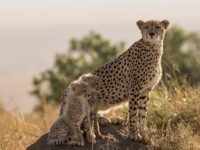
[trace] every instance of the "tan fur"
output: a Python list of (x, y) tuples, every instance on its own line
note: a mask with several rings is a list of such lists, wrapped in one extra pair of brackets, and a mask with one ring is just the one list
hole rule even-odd
[[(162, 74), (161, 61), (163, 50), (163, 41), (166, 29), (169, 24), (168, 20), (159, 21), (151, 20), (146, 22), (142, 21), (138, 21), (137, 24), (140, 30), (142, 35), (142, 39), (134, 43), (128, 50), (123, 53), (117, 58), (97, 69), (92, 74), (99, 76), (102, 80), (102, 84), (100, 85), (99, 102), (97, 110), (105, 110), (111, 107), (119, 104), (128, 100), (129, 104), (129, 120), (128, 124), (129, 128), (129, 138), (135, 140), (141, 139), (140, 132), (143, 133), (146, 129), (146, 123), (147, 103), (151, 90), (156, 86), (160, 79)], [(140, 131), (138, 130), (140, 126)]]
[[(136, 22), (138, 27), (141, 31), (142, 36), (143, 40), (148, 41), (154, 43), (161, 44), (163, 41), (165, 31), (169, 24), (170, 23), (166, 20), (164, 20), (160, 22), (161, 21), (152, 20), (145, 22), (144, 22), (140, 20)], [(152, 39), (149, 33), (153, 33), (155, 34)]]
[[(93, 98), (96, 97), (96, 90), (98, 86), (100, 81), (99, 77), (91, 74), (84, 74), (78, 79), (71, 83), (68, 89), (64, 95), (63, 97), (64, 105), (60, 108), (62, 108), (60, 114), (61, 114), (59, 118), (54, 124), (51, 129), (49, 134), (48, 143), (52, 145), (68, 144), (69, 145), (84, 145), (84, 142), (81, 129), (80, 128), (82, 123), (87, 134), (86, 135), (87, 141), (91, 143), (95, 143), (96, 142), (95, 137), (96, 137), (93, 130), (93, 127), (91, 115), (94, 109), (95, 102)], [(66, 127), (63, 127), (65, 123)]]
[[(140, 20), (137, 23), (142, 35), (142, 39), (134, 43), (130, 48), (115, 59), (107, 63), (101, 67), (91, 73), (101, 78), (102, 82), (98, 89), (99, 93), (96, 99), (95, 117), (98, 110), (105, 110), (120, 104), (124, 102), (129, 102), (129, 120), (128, 124), (129, 130), (128, 137), (133, 140), (140, 140), (141, 138), (140, 133), (145, 133), (146, 127), (147, 104), (149, 97), (149, 95), (153, 89), (159, 82), (162, 74), (161, 61), (163, 50), (163, 42), (166, 29), (170, 23), (166, 20), (160, 21), (152, 20), (144, 22)], [(98, 121), (96, 117), (96, 121), (95, 126), (98, 126)], [(99, 134), (101, 135), (100, 131), (98, 130)]]
[(64, 112), (53, 125), (50, 130), (48, 137), (48, 144), (53, 145), (65, 144), (72, 145), (79, 145), (83, 146), (84, 145), (84, 141), (80, 127), (82, 122), (84, 118), (90, 114), (89, 104), (87, 102), (86, 98), (85, 98), (88, 87), (87, 83), (78, 81), (76, 82), (71, 83), (68, 94), (65, 98), (66, 103), (65, 107)]

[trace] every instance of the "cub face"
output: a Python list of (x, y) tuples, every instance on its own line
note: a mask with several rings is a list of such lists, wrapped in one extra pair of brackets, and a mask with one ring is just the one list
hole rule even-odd
[(85, 96), (86, 92), (89, 88), (88, 84), (84, 82), (73, 82), (75, 83), (71, 83), (70, 88), (75, 96)]
[(140, 20), (136, 22), (138, 27), (141, 31), (142, 36), (143, 40), (155, 43), (160, 43), (162, 42), (164, 38), (165, 32), (169, 24), (169, 21), (167, 20), (160, 21), (154, 20), (147, 21), (145, 22)]
[(84, 75), (82, 76), (82, 80), (87, 83), (88, 83), (88, 85), (90, 88), (90, 90), (97, 90), (98, 87), (101, 83), (101, 78), (95, 75), (89, 74)]

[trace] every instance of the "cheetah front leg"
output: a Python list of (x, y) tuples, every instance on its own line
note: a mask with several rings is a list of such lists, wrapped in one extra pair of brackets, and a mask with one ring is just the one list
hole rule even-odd
[(151, 90), (149, 89), (144, 92), (140, 94), (142, 95), (139, 98), (138, 110), (139, 112), (138, 114), (139, 122), (138, 124), (139, 130), (144, 140), (147, 140), (147, 134), (146, 136), (147, 128), (147, 106), (149, 98), (150, 92)]
[(136, 93), (131, 92), (129, 98), (130, 98), (129, 101), (129, 114), (128, 129), (129, 133), (128, 131), (128, 138), (132, 140), (139, 141), (137, 140), (141, 140), (142, 137), (141, 136), (138, 129), (138, 120), (139, 122), (138, 117), (138, 99), (140, 94), (138, 92)]

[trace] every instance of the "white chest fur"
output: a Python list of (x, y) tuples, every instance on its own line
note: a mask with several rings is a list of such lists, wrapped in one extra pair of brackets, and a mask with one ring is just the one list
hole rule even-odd
[(151, 68), (154, 70), (151, 70), (154, 76), (152, 77), (154, 78), (150, 78), (144, 86), (144, 89), (153, 89), (159, 82), (161, 78), (162, 74), (161, 60), (163, 49), (162, 45), (161, 47), (159, 47), (155, 46), (154, 49), (155, 47), (155, 51), (157, 51), (157, 61), (153, 63), (155, 63), (155, 68)]

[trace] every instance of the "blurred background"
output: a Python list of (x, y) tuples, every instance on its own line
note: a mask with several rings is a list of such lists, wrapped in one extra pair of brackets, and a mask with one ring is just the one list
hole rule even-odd
[[(199, 58), (200, 52), (199, 36), (200, 28), (200, 15), (199, 11), (200, 7), (200, 1), (194, 0), (170, 0), (166, 1), (154, 0), (150, 1), (142, 0), (138, 1), (132, 0), (112, 0), (108, 1), (104, 0), (61, 0), (57, 1), (51, 0), (17, 0), (1, 0), (0, 3), (0, 87), (0, 102), (5, 106), (7, 110), (11, 110), (17, 107), (23, 112), (31, 112), (33, 108), (38, 102), (38, 93), (36, 93), (39, 85), (35, 85), (36, 79), (41, 79), (41, 72), (47, 72), (44, 70), (52, 70), (57, 76), (56, 69), (56, 60), (55, 55), (59, 53), (68, 57), (72, 54), (70, 52), (71, 39), (77, 39), (80, 44), (86, 35), (92, 41), (96, 34), (102, 38), (100, 42), (105, 41), (110, 43), (103, 47), (108, 48), (105, 54), (109, 57), (99, 61), (95, 66), (90, 67), (91, 61), (86, 70), (82, 70), (77, 73), (71, 74), (74, 70), (67, 72), (67, 68), (63, 68), (58, 78), (66, 78), (61, 80), (67, 84), (69, 79), (75, 78), (80, 74), (88, 71), (110, 59), (109, 56), (113, 58), (129, 47), (130, 45), (141, 37), (139, 30), (136, 25), (136, 21), (140, 19), (143, 20), (156, 19), (160, 20), (165, 19), (169, 19), (171, 29), (169, 29), (168, 43), (165, 43), (167, 54), (166, 60), (169, 65), (174, 61), (177, 69), (181, 71), (190, 78), (195, 78), (193, 83), (200, 80), (200, 68), (192, 72), (192, 67), (199, 67), (198, 60), (194, 60), (192, 54)], [(55, 89), (50, 85), (49, 94), (44, 93), (51, 99), (55, 98), (58, 102), (59, 96), (65, 83), (58, 83), (61, 88)], [(95, 59), (102, 59), (98, 52), (102, 51), (89, 45), (89, 49), (94, 48), (88, 55), (92, 55), (92, 51), (96, 53)], [(118, 46), (117, 51), (110, 54), (107, 54), (112, 46)], [(191, 60), (187, 62), (187, 59), (182, 59), (186, 53), (189, 53)], [(88, 48), (80, 47), (79, 52), (83, 52)], [(69, 63), (66, 57), (61, 63)], [(52, 90), (56, 90), (56, 96), (51, 94)], [(76, 60), (71, 65), (76, 67)], [(171, 41), (175, 35), (178, 39)], [(77, 49), (76, 46), (71, 49)], [(29, 94), (34, 92), (34, 95)], [(35, 79), (33, 84), (33, 77)]]

